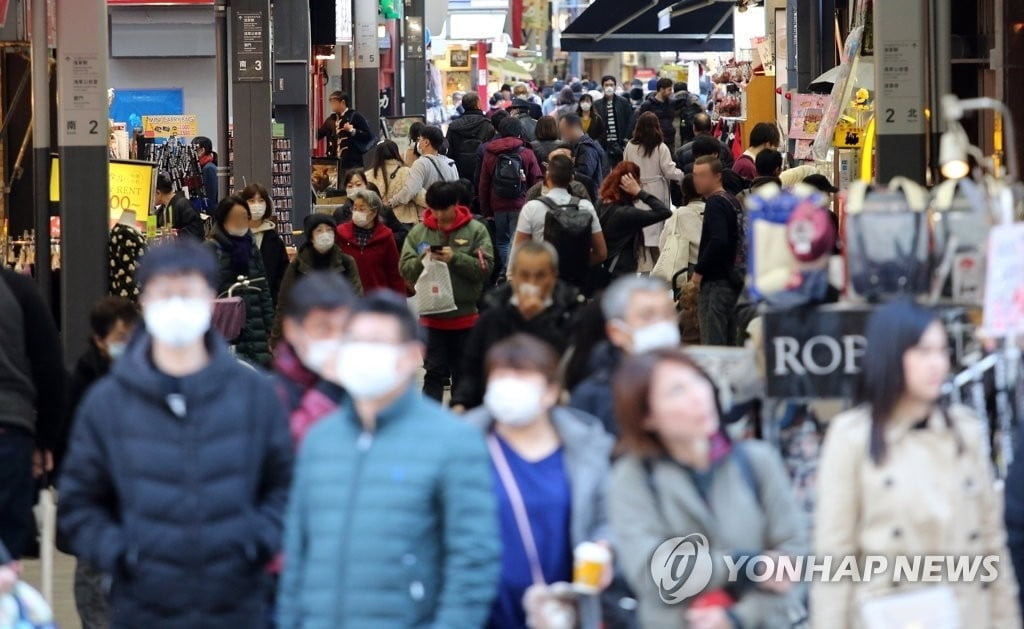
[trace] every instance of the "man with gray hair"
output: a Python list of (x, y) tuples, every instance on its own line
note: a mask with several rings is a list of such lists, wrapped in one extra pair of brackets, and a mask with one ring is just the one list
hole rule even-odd
[(668, 285), (658, 278), (627, 276), (614, 281), (605, 292), (601, 300), (601, 308), (605, 319), (606, 333), (609, 341), (594, 347), (590, 362), (598, 368), (573, 390), (570, 405), (600, 418), (609, 434), (617, 435), (618, 431), (613, 412), (612, 377), (623, 355), (639, 354), (657, 349), (679, 347), (681, 340), (675, 308)]
[(566, 350), (577, 311), (584, 302), (577, 288), (558, 280), (558, 253), (551, 244), (543, 241), (528, 241), (519, 246), (514, 255), (514, 268), (507, 283), (497, 288), (485, 297), (485, 309), (463, 348), (463, 364), (462, 375), (453, 393), (452, 407), (457, 410), (474, 408), (482, 403), (486, 381), (484, 370), (485, 357), (489, 349), (502, 340), (517, 333), (526, 333), (545, 341), (560, 355)]

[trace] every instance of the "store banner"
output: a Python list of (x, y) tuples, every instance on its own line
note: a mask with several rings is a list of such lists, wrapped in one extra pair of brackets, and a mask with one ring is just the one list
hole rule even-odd
[(193, 114), (185, 114), (181, 115), (168, 115), (142, 116), (143, 130), (146, 138), (164, 138), (177, 137), (192, 138), (198, 135), (198, 129), (197, 116)]
[(984, 295), (983, 328), (986, 336), (993, 338), (1001, 338), (1020, 335), (1024, 329), (1024, 222), (994, 226), (989, 233), (986, 276)]
[(865, 330), (871, 307), (853, 307), (823, 306), (816, 308), (800, 308), (765, 312), (763, 316), (763, 330), (767, 396), (778, 398), (849, 398), (853, 396), (857, 377), (863, 366), (866, 345)]
[[(154, 202), (153, 197), (156, 180), (156, 163), (122, 160), (109, 160), (109, 218), (112, 223), (118, 221), (124, 211), (134, 211), (136, 215), (136, 222), (145, 224)], [(54, 154), (51, 158), (50, 183), (50, 202), (60, 203), (60, 159)]]

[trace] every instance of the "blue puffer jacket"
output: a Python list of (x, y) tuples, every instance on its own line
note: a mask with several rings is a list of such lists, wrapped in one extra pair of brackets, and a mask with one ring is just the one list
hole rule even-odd
[(478, 629), (484, 625), (495, 593), (500, 565), (500, 541), (487, 452), (479, 430), (456, 419), (412, 387), (378, 417), (376, 432), (364, 432), (349, 401), (342, 410), (316, 424), (303, 442), (286, 519), (285, 564), (278, 595), (277, 623), (278, 629), (402, 629), (428, 627), (439, 629)]
[(78, 411), (60, 485), (61, 508), (60, 527), (76, 555), (114, 578), (110, 601), (112, 627), (156, 629), (260, 627), (265, 623), (264, 601), (268, 592), (264, 566), (280, 548), (283, 515), (291, 474), (293, 446), (288, 431), (287, 418), (267, 377), (238, 363), (217, 334), (207, 335), (212, 362), (199, 372), (178, 380), (178, 393), (173, 395), (173, 380), (157, 371), (150, 359), (150, 337), (144, 331), (136, 336), (125, 356), (118, 360), (111, 375), (94, 384)]

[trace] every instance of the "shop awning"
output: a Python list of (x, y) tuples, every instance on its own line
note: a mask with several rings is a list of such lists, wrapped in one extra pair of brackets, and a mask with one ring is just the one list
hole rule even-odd
[[(734, 51), (733, 30), (733, 15), (734, 1), (705, 0), (596, 0), (560, 34), (562, 51), (579, 52), (730, 52)], [(659, 12), (666, 9), (680, 15), (671, 18), (669, 29), (659, 31)]]

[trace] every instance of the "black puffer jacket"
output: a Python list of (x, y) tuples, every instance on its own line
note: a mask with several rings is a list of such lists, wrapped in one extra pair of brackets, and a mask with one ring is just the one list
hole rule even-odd
[(532, 319), (524, 319), (518, 308), (510, 303), (513, 291), (510, 283), (493, 290), (484, 297), (484, 310), (469, 337), (463, 350), (463, 373), (452, 396), (452, 406), (461, 405), (468, 409), (477, 407), (482, 403), (486, 387), (484, 363), (487, 351), (500, 341), (517, 333), (526, 333), (546, 342), (560, 355), (564, 353), (571, 338), (572, 325), (576, 312), (586, 302), (576, 288), (564, 282), (558, 282), (553, 292), (551, 305)]
[(451, 123), (447, 131), (448, 157), (455, 161), (460, 178), (475, 181), (474, 175), (477, 164), (476, 153), (481, 144), (491, 139), (495, 133), (494, 127), (490, 120), (479, 110), (470, 110)]
[(265, 564), (280, 550), (282, 518), (290, 483), (293, 447), (288, 430), (288, 419), (268, 378), (238, 363), (218, 334), (206, 335), (212, 362), (199, 372), (174, 381), (155, 369), (150, 358), (151, 338), (141, 331), (108, 376), (91, 388), (77, 414), (64, 473), (60, 481), (61, 507), (59, 526), (77, 556), (113, 577), (110, 626), (154, 629), (252, 627), (266, 625), (264, 601), (268, 591)]
[[(246, 307), (246, 320), (245, 325), (235, 344), (238, 356), (255, 365), (269, 367), (272, 359), (269, 342), (275, 315), (271, 293), (265, 281), (254, 285), (261, 290), (246, 290), (236, 291), (237, 295), (242, 297)], [(206, 243), (217, 256), (220, 271), (217, 290), (218, 294), (225, 293), (237, 280), (237, 275), (233, 272), (231, 263), (233, 243), (219, 226), (215, 226), (210, 240)], [(248, 242), (252, 249), (247, 277), (251, 279), (268, 277), (263, 265), (262, 257), (254, 242), (250, 233)]]

